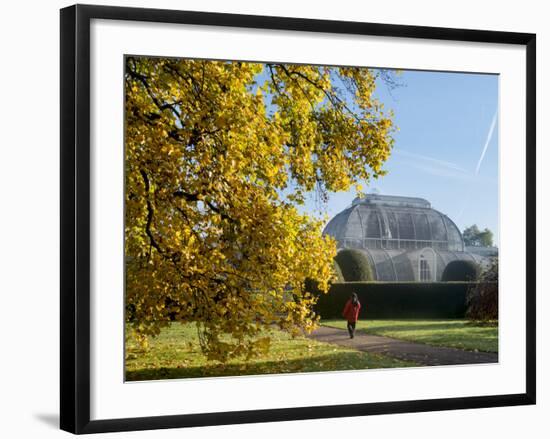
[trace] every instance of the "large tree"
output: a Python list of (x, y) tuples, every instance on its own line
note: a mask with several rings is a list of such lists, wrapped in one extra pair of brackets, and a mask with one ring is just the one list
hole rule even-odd
[(271, 324), (290, 331), (311, 330), (317, 321), (312, 309), (316, 298), (305, 288), (306, 279), (313, 279), (321, 291), (326, 291), (333, 276), (334, 240), (321, 234), (321, 221), (298, 211), (297, 207), (312, 190), (325, 199), (329, 191), (345, 191), (383, 173), (382, 166), (390, 154), (392, 121), (373, 96), (378, 73), (365, 68), (315, 66), (136, 57), (125, 58), (126, 163), (126, 216), (125, 239), (126, 263), (126, 315), (135, 335), (145, 342), (148, 335), (156, 335), (169, 318), (196, 322), (202, 350), (209, 358), (224, 361), (234, 356), (251, 355), (268, 347), (270, 339), (258, 337), (259, 332)]

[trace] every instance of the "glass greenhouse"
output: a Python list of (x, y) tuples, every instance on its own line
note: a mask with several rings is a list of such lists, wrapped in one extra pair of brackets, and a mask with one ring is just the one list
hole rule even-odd
[(356, 198), (350, 207), (336, 215), (325, 227), (324, 233), (336, 238), (339, 249), (351, 248), (363, 250), (367, 255), (371, 263), (375, 279), (381, 281), (440, 281), (447, 265), (453, 261), (471, 261), (478, 265), (485, 265), (487, 259), (482, 256), (465, 250), (461, 233), (453, 221), (442, 213), (432, 208), (427, 200), (420, 198), (368, 194), (363, 198)]

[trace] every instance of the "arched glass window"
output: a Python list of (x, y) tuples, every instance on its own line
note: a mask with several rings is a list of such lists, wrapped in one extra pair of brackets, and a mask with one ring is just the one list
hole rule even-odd
[(436, 256), (434, 250), (430, 248), (424, 248), (421, 252), (419, 257), (418, 270), (418, 277), (419, 281), (424, 282), (431, 282), (436, 280)]

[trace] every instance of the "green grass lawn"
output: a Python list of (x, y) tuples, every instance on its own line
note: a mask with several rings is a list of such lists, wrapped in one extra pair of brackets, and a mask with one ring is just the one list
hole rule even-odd
[(143, 351), (136, 343), (130, 340), (127, 345), (126, 366), (126, 379), (130, 381), (200, 377), (247, 375), (366, 369), (416, 366), (415, 363), (403, 361), (377, 354), (371, 354), (350, 349), (301, 337), (292, 339), (288, 334), (277, 330), (271, 332), (272, 341), (270, 350), (267, 355), (249, 360), (233, 360), (225, 364), (214, 362), (208, 362), (200, 350), (194, 324), (185, 324), (173, 323), (162, 331), (159, 336), (150, 340), (148, 351)]
[[(384, 336), (437, 346), (443, 346), (475, 351), (498, 352), (498, 326), (476, 324), (464, 319), (450, 320), (443, 319), (439, 320), (370, 320), (358, 320), (356, 328), (360, 331), (369, 334)], [(347, 323), (343, 320), (323, 320), (321, 325), (345, 329)]]

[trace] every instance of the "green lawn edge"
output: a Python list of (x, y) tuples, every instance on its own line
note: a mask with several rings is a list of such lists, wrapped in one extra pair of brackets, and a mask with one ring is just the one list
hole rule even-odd
[[(397, 319), (393, 320), (387, 319), (359, 320), (356, 325), (357, 331), (361, 333), (388, 337), (432, 346), (456, 348), (466, 351), (481, 352), (498, 352), (498, 327), (471, 322), (465, 319)], [(321, 320), (321, 326), (342, 329), (346, 329), (346, 321), (334, 319)]]
[(268, 354), (247, 361), (243, 359), (232, 360), (225, 364), (209, 361), (201, 353), (194, 329), (190, 324), (173, 323), (161, 331), (159, 336), (151, 339), (149, 349), (143, 351), (132, 339), (127, 342), (125, 369), (125, 381), (138, 381), (168, 379), (219, 377), (317, 372), (331, 372), (420, 366), (413, 362), (396, 359), (385, 355), (369, 353), (315, 340), (302, 336), (293, 338), (279, 330), (272, 331), (273, 340), (271, 348)]

